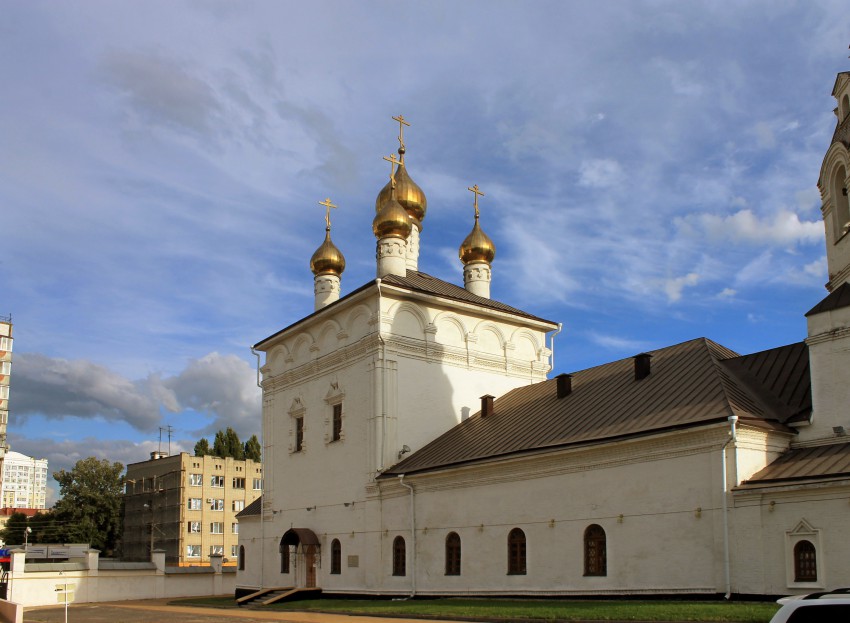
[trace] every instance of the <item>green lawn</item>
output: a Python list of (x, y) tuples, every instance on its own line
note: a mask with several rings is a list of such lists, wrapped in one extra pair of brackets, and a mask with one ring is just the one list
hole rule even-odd
[[(275, 610), (314, 611), (382, 615), (420, 616), (429, 618), (486, 620), (511, 622), (516, 621), (644, 621), (698, 621), (752, 623), (767, 623), (779, 607), (776, 603), (702, 601), (545, 600), (445, 599), (401, 601), (324, 599), (292, 602), (267, 607)], [(182, 600), (174, 603), (225, 607), (234, 605), (232, 598)]]

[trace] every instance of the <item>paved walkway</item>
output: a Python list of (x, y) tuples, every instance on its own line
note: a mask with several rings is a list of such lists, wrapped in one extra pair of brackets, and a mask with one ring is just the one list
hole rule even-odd
[[(300, 612), (277, 612), (242, 609), (225, 609), (168, 605), (169, 599), (153, 600), (109, 602), (89, 604), (71, 604), (68, 608), (68, 623), (147, 623), (163, 621), (170, 623), (206, 623), (221, 621), (239, 623), (259, 623), (281, 621), (292, 623), (422, 623), (418, 620), (396, 618), (386, 619), (376, 617)], [(25, 609), (24, 623), (65, 623), (65, 606), (45, 606)], [(450, 623), (446, 621), (432, 621), (428, 623)]]

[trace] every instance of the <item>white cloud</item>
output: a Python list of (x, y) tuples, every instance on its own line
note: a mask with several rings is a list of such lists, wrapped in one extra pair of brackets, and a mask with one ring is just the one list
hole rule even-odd
[(206, 435), (229, 426), (241, 434), (253, 434), (260, 428), (260, 391), (256, 384), (256, 371), (245, 361), (233, 355), (223, 355), (213, 352), (199, 359), (191, 360), (179, 375), (163, 378), (157, 374), (149, 375), (146, 379), (132, 381), (103, 366), (84, 360), (65, 360), (32, 353), (16, 353), (15, 358), (15, 377), (12, 395), (15, 418), (41, 415), (50, 419), (76, 418), (123, 422), (140, 431), (151, 432), (162, 423), (161, 408), (174, 413), (192, 410), (210, 419), (210, 423), (199, 432)]
[(738, 293), (735, 289), (726, 287), (718, 294), (718, 298), (732, 298)]
[(587, 332), (587, 338), (593, 343), (603, 348), (614, 351), (633, 351), (636, 353), (645, 351), (651, 349), (651, 344), (647, 341), (621, 337), (607, 334), (603, 334), (596, 332)]
[(664, 287), (665, 292), (670, 302), (675, 302), (681, 299), (684, 288), (696, 286), (699, 281), (699, 275), (695, 273), (689, 273), (686, 275), (666, 280)]
[(604, 188), (616, 185), (622, 183), (622, 167), (616, 160), (610, 159), (595, 159), (587, 161), (581, 163), (579, 171), (579, 185), (594, 188)]
[(758, 144), (762, 148), (772, 148), (776, 146), (776, 138), (770, 125), (765, 122), (759, 122), (754, 126), (754, 130)]
[(759, 244), (806, 244), (821, 243), (823, 236), (823, 227), (820, 221), (800, 221), (799, 215), (783, 209), (771, 218), (761, 218), (748, 209), (744, 209), (726, 217), (712, 214), (702, 214), (697, 217), (697, 221), (708, 235), (716, 240), (728, 239)]

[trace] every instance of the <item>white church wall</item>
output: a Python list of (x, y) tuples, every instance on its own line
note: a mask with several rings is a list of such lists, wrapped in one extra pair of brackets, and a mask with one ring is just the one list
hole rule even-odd
[(850, 308), (846, 307), (814, 315), (808, 317), (808, 339), (812, 387), (813, 412), (811, 425), (799, 428), (799, 442), (837, 437), (834, 427), (843, 427), (845, 434), (850, 435), (850, 417), (846, 405), (850, 403), (850, 368), (847, 354), (850, 350)]
[[(850, 497), (850, 481), (844, 480), (816, 485), (790, 485), (739, 491), (735, 493), (735, 510), (731, 520), (734, 537), (733, 560), (735, 591), (742, 593), (776, 595), (802, 593), (846, 587), (849, 573), (850, 545), (846, 537), (847, 514)], [(794, 578), (793, 559), (793, 546), (801, 539), (810, 540), (816, 547), (818, 578), (816, 582), (796, 582)]]
[[(712, 433), (687, 433), (632, 443), (606, 444), (596, 449), (531, 458), (453, 471), (450, 476), (431, 475), (411, 476), (405, 480), (416, 489), (417, 593), (512, 593), (557, 594), (605, 592), (722, 592), (722, 572), (716, 562), (718, 516), (721, 496), (718, 486), (717, 460), (724, 430), (717, 429)], [(602, 525), (607, 537), (608, 573), (606, 577), (584, 577), (583, 535), (590, 524)], [(385, 523), (397, 526), (411, 552), (408, 494), (398, 495), (398, 483), (386, 483), (384, 505)], [(524, 530), (527, 540), (527, 574), (507, 575), (507, 537), (514, 526)], [(462, 576), (445, 576), (445, 537), (454, 530), (462, 539)], [(392, 548), (384, 548), (385, 557), (380, 566), (386, 578), (392, 565)], [(386, 579), (386, 590), (398, 589), (398, 578)], [(406, 589), (411, 586), (409, 562)]]

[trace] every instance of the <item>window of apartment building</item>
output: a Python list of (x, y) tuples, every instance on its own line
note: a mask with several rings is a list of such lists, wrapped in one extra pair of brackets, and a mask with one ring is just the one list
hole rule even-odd
[(224, 488), (224, 476), (218, 475), (212, 475), (210, 483), (211, 487), (220, 488)]
[(202, 498), (189, 498), (187, 506), (188, 510), (202, 510)]
[(338, 441), (341, 439), (342, 427), (342, 403), (333, 405), (332, 426), (332, 441)]
[(210, 548), (210, 556), (217, 555), (223, 556), (224, 554), (224, 546), (222, 545), (211, 545)]
[(235, 513), (239, 511), (244, 510), (245, 504), (244, 500), (233, 500), (232, 503), (232, 509)]
[(526, 575), (526, 538), (524, 532), (518, 528), (513, 528), (508, 535), (508, 575)]
[(294, 452), (298, 452), (302, 451), (303, 447), (304, 431), (304, 420), (303, 416), (295, 418), (295, 443)]
[(452, 532), (447, 535), (445, 545), (445, 575), (460, 575), (461, 571), (461, 541), (459, 536), (456, 532)]
[(12, 351), (13, 345), (13, 339), (6, 337), (0, 337), (0, 351), (4, 351), (8, 352)]
[(3, 361), (1, 362), (0, 363), (0, 374), (4, 375), (8, 375), (10, 373), (11, 369), (11, 362), (7, 361)]
[(223, 534), (223, 522), (210, 522), (210, 534)]
[(7, 385), (0, 385), (0, 400), (4, 400), (9, 398), (9, 386)]
[(258, 478), (254, 478), (253, 481), (253, 487), (252, 485), (253, 490), (262, 490), (262, 479)]
[(217, 511), (224, 511), (224, 499), (212, 499), (210, 506), (210, 510)]
[(190, 486), (202, 486), (203, 480), (202, 474), (196, 473), (189, 474), (190, 480)]
[(394, 538), (392, 554), (393, 555), (392, 574), (395, 576), (406, 576), (406, 547), (404, 537), (398, 536)]
[(231, 555), (232, 557), (236, 557), (238, 554), (238, 550), (239, 546), (237, 545), (232, 545), (231, 548)]
[(232, 477), (232, 488), (237, 489), (245, 489), (245, 478), (241, 477)]
[(201, 522), (197, 521), (189, 521), (188, 526), (187, 533), (201, 533)]
[(607, 576), (607, 549), (606, 534), (603, 528), (599, 525), (593, 524), (586, 529), (584, 535), (584, 576)]
[(331, 546), (331, 567), (330, 574), (341, 574), (341, 542), (337, 539), (333, 539)]
[(232, 530), (231, 530), (233, 534), (238, 534), (239, 532), (239, 526), (238, 522), (234, 522), (230, 525), (232, 526)]
[(201, 545), (187, 545), (186, 552), (186, 556), (189, 558), (201, 557)]

